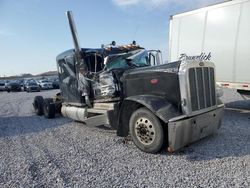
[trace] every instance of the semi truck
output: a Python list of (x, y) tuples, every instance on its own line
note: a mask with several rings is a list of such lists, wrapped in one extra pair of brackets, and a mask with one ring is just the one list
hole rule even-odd
[[(147, 50), (133, 42), (133, 44), (117, 46), (114, 41), (109, 45), (104, 45), (100, 48), (81, 48), (71, 11), (66, 12), (73, 38), (74, 48), (66, 51), (58, 55), (56, 59), (58, 71), (60, 91), (54, 98), (44, 98), (41, 96), (35, 96), (33, 104), (34, 108), (37, 115), (43, 115), (47, 118), (54, 118), (56, 113), (60, 113), (65, 117), (84, 123), (88, 126), (94, 126), (107, 125), (116, 130), (118, 136), (125, 137), (130, 136), (136, 146), (144, 152), (155, 153), (165, 147), (169, 152), (173, 152), (191, 143), (197, 141), (214, 133), (220, 128), (224, 110), (224, 106), (217, 96), (215, 85), (215, 69), (214, 64), (209, 61), (181, 60), (165, 64), (160, 64), (161, 54), (159, 50)], [(82, 77), (78, 75), (84, 69), (85, 89), (88, 91), (82, 91), (79, 87)], [(82, 95), (86, 92), (89, 95)]]
[(216, 80), (219, 85), (230, 88), (236, 89), (241, 94), (246, 97), (250, 97), (250, 36), (249, 37), (250, 29), (250, 0), (233, 0), (194, 10), (174, 15), (170, 17), (169, 38), (169, 61), (176, 61), (180, 59), (202, 59), (209, 60), (215, 63), (216, 67)]

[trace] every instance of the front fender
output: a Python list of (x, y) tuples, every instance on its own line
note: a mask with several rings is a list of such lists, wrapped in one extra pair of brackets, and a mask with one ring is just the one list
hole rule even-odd
[(120, 136), (127, 136), (128, 134), (129, 121), (130, 117), (134, 111), (141, 107), (145, 107), (149, 109), (151, 111), (160, 119), (165, 123), (168, 123), (168, 120), (177, 116), (181, 115), (181, 113), (176, 106), (175, 106), (164, 98), (159, 96), (149, 95), (139, 95), (135, 96), (131, 96), (125, 99), (124, 100), (121, 106), (120, 112), (119, 115), (117, 135)]
[(132, 96), (125, 99), (125, 101), (133, 101), (139, 103), (144, 106), (150, 110), (159, 118), (165, 123), (167, 123), (169, 119), (181, 115), (180, 110), (179, 112), (178, 108), (168, 101), (163, 97), (151, 95), (139, 95), (137, 96)]

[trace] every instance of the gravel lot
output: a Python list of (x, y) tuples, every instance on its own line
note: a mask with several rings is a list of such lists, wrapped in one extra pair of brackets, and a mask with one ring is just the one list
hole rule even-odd
[(240, 187), (250, 187), (250, 100), (244, 101), (234, 90), (225, 90), (223, 100), (228, 108), (225, 113), (223, 124), (218, 133), (189, 146), (174, 154), (170, 154), (164, 151), (156, 155), (144, 153), (137, 149), (132, 142), (117, 137), (114, 131), (104, 127), (100, 128), (90, 128), (60, 116), (49, 120), (35, 115), (31, 104), (35, 95), (52, 96), (58, 91), (53, 90), (39, 93), (12, 93), (0, 92), (0, 187), (119, 187)]

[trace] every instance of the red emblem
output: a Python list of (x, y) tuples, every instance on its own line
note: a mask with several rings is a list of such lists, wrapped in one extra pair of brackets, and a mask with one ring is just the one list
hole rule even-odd
[(158, 79), (152, 79), (150, 80), (151, 84), (157, 84), (158, 83)]

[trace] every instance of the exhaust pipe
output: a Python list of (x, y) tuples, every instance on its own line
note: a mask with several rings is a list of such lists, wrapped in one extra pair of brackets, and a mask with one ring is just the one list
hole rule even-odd
[(77, 63), (78, 63), (82, 62), (82, 57), (80, 44), (76, 28), (75, 23), (73, 18), (73, 14), (72, 11), (66, 11), (66, 15), (68, 20), (71, 32), (73, 40), (75, 51)]

